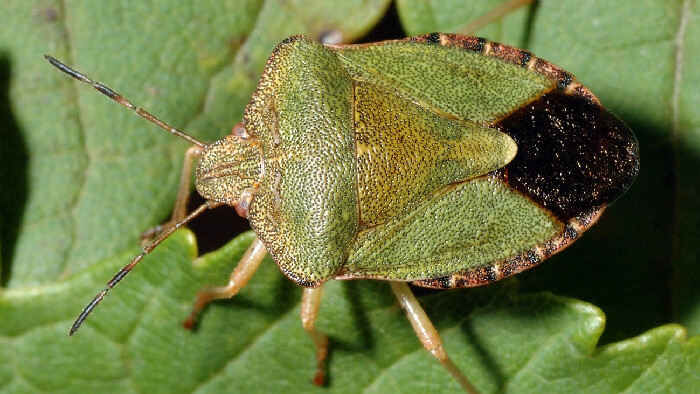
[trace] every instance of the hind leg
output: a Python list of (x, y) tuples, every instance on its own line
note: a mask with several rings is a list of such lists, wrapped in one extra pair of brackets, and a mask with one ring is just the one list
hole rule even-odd
[(452, 361), (442, 346), (442, 341), (439, 334), (411, 291), (407, 283), (395, 281), (390, 281), (391, 287), (399, 301), (424, 348), (429, 351), (448, 372), (454, 377), (464, 390), (470, 393), (478, 393), (478, 391), (461, 371)]

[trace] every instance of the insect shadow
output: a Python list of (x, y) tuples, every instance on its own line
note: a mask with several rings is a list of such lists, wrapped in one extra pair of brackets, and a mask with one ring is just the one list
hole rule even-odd
[(0, 157), (4, 158), (0, 171), (0, 188), (3, 192), (0, 196), (0, 211), (2, 219), (0, 223), (0, 287), (6, 287), (11, 276), (13, 259), (15, 252), (18, 234), (28, 197), (27, 175), (28, 169), (28, 153), (26, 143), (13, 112), (9, 92), (12, 73), (11, 64), (6, 53), (0, 53), (0, 131), (3, 141), (0, 145)]

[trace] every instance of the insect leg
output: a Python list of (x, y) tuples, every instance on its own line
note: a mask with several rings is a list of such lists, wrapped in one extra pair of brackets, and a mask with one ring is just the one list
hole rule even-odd
[(260, 239), (256, 237), (236, 267), (232, 272), (227, 286), (215, 287), (205, 287), (198, 291), (193, 307), (192, 312), (183, 324), (186, 329), (191, 329), (194, 325), (198, 313), (211, 301), (230, 298), (237, 294), (239, 290), (243, 288), (251, 278), (265, 256), (267, 251)]
[(442, 346), (442, 341), (436, 329), (408, 286), (406, 282), (390, 281), (391, 287), (398, 299), (418, 337), (425, 349), (429, 351), (458, 382), (464, 390), (470, 393), (479, 393), (476, 389), (466, 377), (452, 361)]
[(186, 215), (187, 205), (190, 193), (190, 187), (192, 176), (192, 169), (196, 159), (202, 154), (203, 150), (200, 146), (193, 145), (186, 150), (178, 191), (172, 217), (170, 222), (177, 222)]
[(495, 21), (502, 18), (511, 12), (524, 6), (531, 4), (535, 0), (509, 0), (492, 9), (487, 13), (470, 22), (459, 30), (458, 34), (473, 35), (478, 30), (485, 26), (486, 26)]
[(325, 377), (324, 368), (325, 361), (328, 354), (329, 341), (328, 336), (320, 332), (315, 329), (315, 322), (317, 318), (321, 300), (322, 290), (322, 286), (315, 288), (304, 288), (303, 293), (301, 307), (301, 317), (303, 327), (311, 337), (316, 346), (317, 369), (313, 381), (315, 385), (320, 386), (324, 384)]
[(186, 216), (187, 210), (187, 204), (189, 199), (192, 170), (195, 160), (202, 154), (202, 147), (193, 145), (186, 151), (178, 188), (178, 192), (171, 219), (167, 222), (163, 224), (150, 229), (143, 233), (141, 237), (143, 241), (147, 241), (156, 236), (164, 229), (169, 227), (173, 224), (178, 222)]

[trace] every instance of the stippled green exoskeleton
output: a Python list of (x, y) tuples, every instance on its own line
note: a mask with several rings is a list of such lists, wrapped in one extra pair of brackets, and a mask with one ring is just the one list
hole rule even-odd
[[(299, 35), (285, 40), (273, 52), (243, 118), (229, 136), (210, 144), (202, 143), (150, 115), (105, 86), (47, 56), (52, 65), (95, 88), (145, 118), (195, 144), (187, 153), (180, 190), (172, 221), (138, 256), (128, 263), (86, 307), (71, 328), (72, 335), (107, 292), (162, 240), (205, 210), (224, 204), (234, 206), (239, 214), (247, 218), (258, 237), (232, 273), (228, 286), (206, 288), (199, 292), (191, 315), (184, 324), (191, 328), (197, 313), (211, 300), (232, 297), (244, 286), (268, 251), (288, 278), (305, 287), (302, 305), (302, 323), (316, 343), (318, 364), (316, 383), (321, 383), (329, 339), (314, 329), (323, 282), (333, 279), (388, 279), (423, 344), (468, 391), (474, 388), (442, 349), (441, 339), (406, 284), (437, 288), (471, 287), (486, 284), (528, 269), (567, 246), (597, 220), (603, 209), (626, 190), (638, 172), (638, 144), (632, 132), (623, 122), (602, 107), (593, 94), (566, 71), (527, 52), (479, 38), (454, 35), (432, 34), (401, 40), (359, 45), (321, 45)], [(196, 190), (208, 201), (191, 213), (185, 213), (191, 169), (196, 157)]]

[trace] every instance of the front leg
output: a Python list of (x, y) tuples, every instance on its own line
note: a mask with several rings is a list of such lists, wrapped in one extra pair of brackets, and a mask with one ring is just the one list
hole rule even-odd
[(191, 329), (194, 325), (197, 315), (209, 302), (220, 299), (226, 299), (231, 298), (239, 292), (248, 282), (252, 277), (267, 253), (265, 247), (260, 239), (256, 237), (231, 274), (228, 285), (219, 287), (205, 287), (198, 291), (193, 307), (192, 312), (183, 324), (186, 329)]
[(145, 231), (141, 236), (142, 241), (145, 243), (161, 233), (165, 229), (180, 221), (186, 216), (187, 210), (187, 205), (190, 193), (190, 186), (193, 166), (196, 160), (202, 153), (202, 147), (193, 145), (186, 150), (180, 178), (176, 200), (171, 218), (168, 222)]

